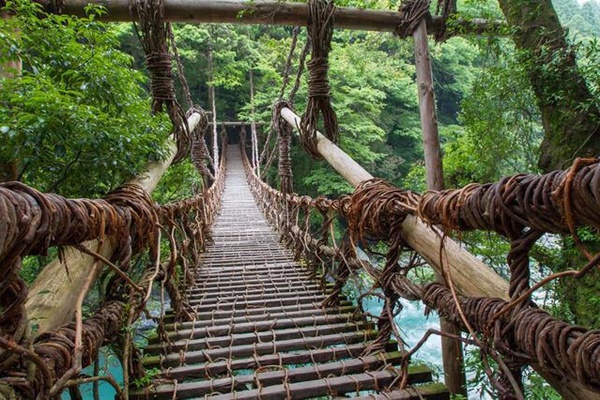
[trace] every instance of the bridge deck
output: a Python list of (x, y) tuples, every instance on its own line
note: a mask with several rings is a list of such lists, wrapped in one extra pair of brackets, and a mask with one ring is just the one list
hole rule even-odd
[(231, 145), (228, 151), (228, 167), (221, 211), (213, 228), (214, 243), (203, 256), (203, 264), (193, 287), (189, 288), (188, 296), (197, 313), (196, 321), (167, 325), (171, 346), (151, 340), (145, 351), (145, 366), (162, 370), (154, 386), (143, 391), (134, 391), (130, 398), (156, 398), (171, 399), (196, 398), (233, 399), (340, 398), (449, 399), (445, 386), (431, 382), (431, 371), (425, 367), (411, 367), (410, 384), (422, 384), (403, 390), (382, 391), (398, 381), (398, 373), (392, 366), (401, 359), (396, 344), (390, 343), (386, 353), (375, 356), (359, 357), (376, 334), (373, 325), (357, 313), (351, 302), (343, 301), (338, 308), (322, 308), (320, 303), (326, 296), (316, 281), (310, 280), (308, 272), (295, 262), (291, 253), (278, 242), (278, 236), (267, 223), (254, 201), (246, 181), (238, 148)]

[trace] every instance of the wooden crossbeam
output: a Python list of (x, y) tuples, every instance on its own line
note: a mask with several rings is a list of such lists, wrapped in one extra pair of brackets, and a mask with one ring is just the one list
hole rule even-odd
[[(264, 24), (271, 25), (305, 26), (307, 22), (307, 3), (284, 2), (261, 0), (250, 1), (236, 0), (164, 0), (164, 10), (166, 19), (173, 22), (202, 23)], [(395, 11), (358, 9), (345, 7), (336, 7), (334, 15), (334, 24), (336, 28), (341, 29), (394, 32), (400, 23), (399, 13)], [(63, 13), (84, 17), (86, 5), (93, 4), (106, 7), (108, 13), (100, 18), (106, 21), (133, 21), (129, 11), (129, 0), (66, 0)], [(490, 21), (483, 19), (464, 19), (458, 18), (448, 30), (448, 35), (496, 33), (501, 31), (504, 23), (497, 21)], [(432, 16), (427, 25), (428, 34), (434, 34), (440, 31), (444, 20), (439, 16)], [(49, 0), (41, 0), (40, 3), (46, 6), (50, 4)]]
[[(249, 129), (251, 125), (251, 122), (241, 121), (217, 121), (217, 125), (220, 126), (230, 126), (234, 127), (243, 126), (247, 126)], [(264, 123), (262, 122), (255, 122), (256, 125), (264, 125)], [(210, 121), (207, 125), (211, 126), (214, 124)]]

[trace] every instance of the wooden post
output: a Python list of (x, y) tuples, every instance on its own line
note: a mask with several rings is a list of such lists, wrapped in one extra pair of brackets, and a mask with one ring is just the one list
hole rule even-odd
[(212, 126), (213, 134), (212, 141), (213, 153), (214, 175), (216, 179), (220, 169), (219, 166), (218, 134), (217, 124), (216, 109), (216, 99), (214, 83), (213, 68), (213, 60), (212, 47), (209, 43), (207, 58), (208, 58), (209, 78), (209, 101), (211, 105), (212, 115)]
[(436, 114), (436, 108), (432, 76), (432, 72), (428, 44), (428, 40), (425, 20), (422, 20), (418, 27), (413, 33), (415, 62), (420, 112), (426, 171), (426, 176), (427, 188), (431, 190), (443, 190), (444, 183), (441, 151), (439, 143), (438, 124)]
[[(426, 25), (423, 19), (417, 28), (413, 33), (414, 51), (421, 123), (423, 140), (427, 188), (431, 190), (444, 190), (444, 184), (442, 158), (440, 145), (431, 65)], [(457, 340), (442, 336), (441, 342), (445, 384), (451, 393), (467, 396), (466, 379), (462, 343)], [(440, 331), (460, 337), (461, 331), (457, 326), (446, 319), (440, 316)], [(443, 276), (438, 272), (437, 277), (440, 282), (444, 282)]]
[(256, 126), (255, 118), (254, 97), (254, 85), (253, 72), (251, 68), (249, 72), (250, 82), (250, 88), (251, 110), (251, 133), (252, 155), (252, 164), (254, 172), (260, 177), (259, 153), (258, 148), (258, 142)]
[[(458, 292), (466, 296), (474, 296), (496, 297), (508, 300), (508, 283), (490, 268), (450, 238), (446, 238), (442, 241), (442, 233), (434, 227), (427, 226), (416, 217), (408, 216), (402, 226), (403, 239), (416, 251), (436, 270), (441, 273), (443, 266), (448, 269)], [(317, 131), (317, 149), (324, 159), (354, 187), (358, 186), (362, 181), (374, 178), (366, 170), (322, 134)], [(537, 372), (565, 399), (590, 400), (600, 400), (600, 394), (589, 390), (572, 381), (564, 381), (556, 377), (536, 363), (530, 366)], [(280, 115), (299, 132), (300, 118), (294, 112), (287, 108), (283, 108)]]
[[(102, 267), (90, 270), (96, 259), (71, 247), (65, 249), (64, 264), (57, 259), (45, 266), (31, 286), (25, 306), (33, 333), (38, 334), (54, 329), (72, 320), (77, 297), (80, 289), (90, 274), (94, 275), (95, 280)], [(169, 157), (163, 161), (150, 163), (145, 173), (141, 174), (129, 182), (138, 185), (148, 193), (152, 192), (156, 187), (160, 179), (175, 157), (177, 148), (173, 140), (169, 138), (168, 143)], [(109, 259), (115, 251), (116, 241), (111, 237), (107, 237), (98, 250), (98, 241), (94, 240), (83, 243), (87, 248), (100, 254)], [(194, 113), (188, 119), (189, 128), (193, 130), (200, 120), (200, 114)]]

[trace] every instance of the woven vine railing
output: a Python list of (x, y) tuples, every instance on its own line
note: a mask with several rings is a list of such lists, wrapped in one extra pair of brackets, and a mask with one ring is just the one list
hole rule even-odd
[[(455, 338), (480, 347), (491, 383), (497, 388), (500, 398), (522, 398), (522, 371), (524, 366), (532, 365), (559, 379), (568, 379), (594, 391), (600, 391), (600, 332), (579, 326), (571, 325), (552, 316), (538, 307), (531, 298), (533, 291), (556, 279), (577, 279), (597, 267), (600, 257), (581, 249), (589, 261), (579, 269), (554, 274), (533, 285), (530, 281), (529, 264), (529, 250), (544, 233), (572, 234), (578, 244), (576, 228), (584, 226), (600, 228), (600, 162), (596, 160), (577, 160), (570, 169), (540, 176), (523, 174), (505, 178), (494, 184), (472, 184), (458, 190), (432, 191), (422, 195), (396, 188), (384, 181), (375, 179), (363, 182), (352, 195), (334, 200), (282, 193), (268, 186), (256, 176), (246, 162), (247, 176), (256, 199), (271, 223), (279, 229), (283, 238), (323, 281), (334, 281), (334, 292), (323, 304), (333, 303), (348, 279), (364, 270), (375, 282), (373, 288), (362, 295), (372, 295), (376, 290), (385, 300), (378, 322), (380, 334), (379, 347), (398, 331), (393, 319), (399, 309), (397, 300), (401, 297), (411, 300), (420, 300), (430, 309), (437, 311), (470, 334), (467, 338)], [(427, 223), (441, 228), (443, 232), (477, 230), (498, 232), (512, 243), (506, 260), (510, 270), (509, 299), (465, 297), (457, 294), (450, 276), (445, 276), (448, 288), (438, 283), (418, 284), (408, 279), (408, 271), (421, 262), (401, 239), (402, 222), (408, 215), (417, 216)], [(357, 257), (356, 246), (381, 241), (388, 245), (381, 268)], [(347, 229), (344, 238), (335, 243), (331, 229), (334, 222)], [(488, 358), (498, 363), (497, 372), (492, 371)], [(370, 351), (381, 349), (374, 345)], [(408, 358), (416, 348), (407, 353)]]
[[(56, 396), (67, 387), (76, 387), (80, 370), (95, 361), (101, 347), (108, 344), (115, 345), (123, 355), (126, 372), (138, 377), (144, 374), (128, 330), (123, 328), (136, 320), (145, 309), (153, 282), (160, 281), (168, 291), (178, 320), (192, 319), (184, 294), (185, 283), (193, 276), (198, 256), (210, 239), (208, 231), (220, 204), (220, 197), (224, 187), (223, 173), (219, 175), (210, 188), (190, 199), (163, 206), (156, 205), (146, 192), (135, 184), (124, 184), (101, 200), (67, 199), (54, 194), (45, 194), (18, 182), (0, 184), (0, 288), (0, 393), (7, 398), (50, 398)], [(28, 329), (27, 315), (24, 305), (28, 292), (26, 283), (19, 275), (24, 256), (48, 254), (50, 247), (72, 246), (93, 256), (97, 262), (107, 266), (100, 278), (105, 289), (101, 294), (102, 302), (92, 316), (63, 326), (35, 337)], [(117, 250), (109, 260), (80, 244), (91, 239), (97, 239), (100, 244), (107, 240), (115, 240)], [(160, 248), (161, 231), (165, 231), (170, 245), (170, 254), (167, 262), (161, 262)]]

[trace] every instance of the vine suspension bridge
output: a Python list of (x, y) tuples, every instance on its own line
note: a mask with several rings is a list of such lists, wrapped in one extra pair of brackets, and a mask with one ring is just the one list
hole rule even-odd
[[(158, 386), (149, 391), (151, 398), (172, 398), (207, 397), (219, 399), (264, 399), (311, 398), (393, 387), (402, 375), (393, 367), (403, 358), (393, 341), (386, 346), (387, 352), (361, 357), (377, 333), (349, 301), (341, 301), (337, 307), (322, 307), (325, 296), (321, 283), (307, 269), (294, 260), (294, 254), (282, 245), (257, 206), (246, 181), (239, 146), (229, 145), (227, 152), (227, 170), (221, 210), (212, 230), (213, 243), (202, 257), (202, 266), (195, 278), (195, 284), (188, 289), (188, 301), (196, 313), (196, 319), (190, 322), (167, 325), (166, 342), (152, 342), (143, 353), (153, 355), (144, 361), (148, 367), (161, 367), (164, 378), (178, 382)], [(416, 388), (399, 389), (385, 394), (397, 399), (448, 399), (448, 393), (443, 385), (433, 384)], [(425, 367), (412, 367), (409, 371), (409, 384), (431, 381), (431, 371)], [(130, 397), (144, 399), (148, 393), (141, 391)]]
[[(556, 279), (578, 279), (597, 267), (600, 257), (579, 246), (587, 261), (581, 268), (555, 274), (536, 284), (530, 280), (529, 251), (546, 232), (576, 236), (577, 227), (600, 228), (600, 161), (578, 158), (569, 169), (542, 175), (519, 174), (487, 185), (471, 184), (456, 190), (441, 190), (441, 171), (427, 34), (450, 35), (443, 18), (429, 16), (429, 1), (405, 1), (399, 13), (337, 8), (328, 0), (310, 0), (307, 4), (271, 2), (138, 0), (110, 2), (108, 20), (136, 20), (152, 82), (153, 112), (167, 110), (175, 128), (166, 160), (149, 164), (146, 172), (100, 199), (69, 199), (39, 192), (19, 182), (0, 183), (0, 398), (58, 398), (65, 389), (78, 399), (78, 385), (103, 379), (112, 383), (120, 398), (286, 399), (290, 398), (445, 399), (464, 390), (460, 375), (459, 342), (479, 346), (487, 373), (501, 399), (524, 398), (522, 372), (527, 365), (535, 370), (566, 399), (600, 399), (600, 332), (560, 321), (537, 306), (531, 296), (536, 289)], [(274, 106), (273, 127), (277, 137), (264, 139), (265, 149), (260, 154), (255, 123), (248, 141), (243, 128), (236, 134), (240, 147), (218, 138), (214, 111), (211, 157), (204, 135), (210, 121), (202, 109), (194, 106), (184, 78), (181, 82), (191, 107), (186, 115), (175, 98), (169, 49), (175, 43), (167, 19), (184, 22), (228, 22), (306, 25), (310, 48), (308, 106), (302, 118), (294, 114), (291, 103), (281, 100)], [(338, 122), (328, 97), (327, 62), (334, 19), (340, 28), (392, 31), (414, 40), (422, 127), (425, 146), (428, 190), (424, 195), (401, 189), (375, 178), (335, 145)], [(444, 336), (446, 385), (434, 382), (429, 368), (409, 364), (415, 349), (406, 349), (396, 324), (400, 298), (421, 301), (444, 318), (443, 329), (427, 333)], [(301, 144), (312, 156), (323, 158), (355, 188), (353, 195), (332, 199), (293, 194), (289, 152), (292, 130), (298, 131)], [(189, 154), (204, 183), (201, 192), (188, 199), (158, 206), (149, 196), (167, 167)], [(450, 233), (472, 230), (498, 233), (510, 241), (508, 282), (450, 238)], [(141, 357), (128, 327), (144, 313), (154, 285), (169, 294), (171, 309), (159, 316), (157, 334), (151, 337)], [(107, 376), (83, 377), (80, 370), (96, 361), (102, 346), (115, 348), (125, 368), (123, 389)], [(51, 247), (60, 247), (58, 260), (46, 266), (30, 287), (19, 274), (24, 256), (46, 254)], [(83, 301), (97, 278), (103, 281), (103, 300), (91, 317), (83, 318)], [(341, 293), (357, 275), (369, 276), (373, 283), (353, 304)], [(385, 245), (382, 266), (360, 256), (357, 249), (379, 240)], [(409, 271), (427, 262), (438, 274), (436, 282), (412, 282)], [(76, 0), (44, 4), (52, 11), (82, 15), (85, 3)], [(281, 191), (266, 185), (261, 175), (277, 157)], [(485, 21), (459, 21), (458, 28), (480, 33), (499, 26)], [(361, 308), (361, 301), (370, 295), (383, 300), (381, 313), (372, 316)], [(150, 385), (139, 390), (131, 382), (145, 379)], [(334, 226), (346, 227), (341, 239), (334, 236)], [(154, 377), (146, 373), (151, 367), (161, 371)], [(316, 130), (321, 116), (325, 135)], [(161, 253), (168, 241), (168, 257)]]

